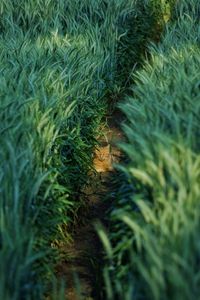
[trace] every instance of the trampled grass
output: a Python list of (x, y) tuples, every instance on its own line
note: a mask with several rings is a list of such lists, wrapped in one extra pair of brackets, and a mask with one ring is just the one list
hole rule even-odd
[(166, 29), (161, 41), (157, 46), (153, 45), (149, 48), (151, 55), (140, 71), (133, 75), (133, 79), (135, 83), (132, 87), (131, 94), (121, 107), (127, 117), (128, 121), (124, 128), (128, 141), (122, 148), (129, 158), (129, 162), (121, 168), (128, 182), (121, 187), (118, 203), (113, 210), (110, 216), (113, 222), (111, 237), (111, 247), (112, 256), (108, 254), (109, 267), (105, 269), (105, 277), (107, 285), (107, 294), (109, 299), (150, 299), (154, 300), (181, 299), (190, 300), (199, 298), (199, 245), (200, 215), (199, 211), (200, 177), (199, 133), (200, 127), (200, 74), (199, 70), (200, 64), (199, 32), (200, 26), (199, 20), (200, 4), (197, 0), (189, 1), (178, 1), (172, 15), (172, 20)]

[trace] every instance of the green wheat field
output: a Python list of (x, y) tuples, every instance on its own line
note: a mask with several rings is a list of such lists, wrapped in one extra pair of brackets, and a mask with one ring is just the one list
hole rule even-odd
[(126, 140), (119, 145), (125, 159), (116, 167), (118, 175), (114, 200), (107, 213), (109, 228), (104, 231), (99, 227), (103, 248), (100, 276), (99, 296), (94, 299), (118, 300), (200, 300), (200, 0), (0, 0), (0, 300), (38, 300), (42, 299), (65, 300), (65, 284), (56, 278), (55, 267), (60, 258), (58, 246), (72, 238), (72, 228), (81, 221), (81, 211), (87, 205), (81, 195), (92, 167), (94, 149), (99, 145), (96, 137), (110, 107), (118, 107), (125, 120), (121, 126)]

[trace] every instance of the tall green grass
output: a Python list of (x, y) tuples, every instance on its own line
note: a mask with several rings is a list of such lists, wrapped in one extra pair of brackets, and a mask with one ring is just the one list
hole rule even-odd
[[(0, 299), (41, 299), (45, 291), (45, 284), (47, 277), (51, 278), (52, 266), (57, 258), (52, 248), (69, 238), (68, 227), (77, 217), (79, 207), (84, 204), (80, 196), (82, 187), (87, 181), (87, 176), (92, 160), (92, 150), (96, 144), (95, 137), (99, 124), (107, 109), (106, 96), (118, 93), (126, 86), (127, 75), (144, 52), (147, 39), (154, 35), (153, 29), (156, 19), (153, 12), (148, 17), (148, 12), (152, 6), (152, 1), (106, 1), (94, 0), (58, 1), (48, 0), (42, 1), (2, 0), (0, 4), (0, 128), (0, 244)], [(132, 58), (127, 62), (128, 57)]]
[(200, 274), (199, 269), (200, 255), (200, 239), (199, 235), (200, 227), (200, 145), (199, 141), (200, 121), (200, 34), (200, 24), (199, 20), (200, 4), (197, 0), (178, 1), (176, 6), (172, 13), (172, 21), (167, 26), (160, 43), (150, 47), (150, 57), (141, 70), (133, 75), (134, 85), (132, 85), (131, 94), (121, 107), (128, 120), (124, 127), (124, 131), (127, 137), (127, 142), (121, 146), (128, 158), (128, 163), (120, 167), (126, 179), (120, 189), (118, 196), (118, 201), (110, 216), (112, 221), (110, 237), (108, 256), (108, 267), (104, 270), (107, 287), (107, 299), (149, 299), (156, 300), (181, 299), (186, 300), (199, 299)]

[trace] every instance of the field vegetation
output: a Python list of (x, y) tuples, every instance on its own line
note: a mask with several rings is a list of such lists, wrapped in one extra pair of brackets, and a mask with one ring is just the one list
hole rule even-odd
[[(197, 0), (178, 1), (174, 9), (174, 0), (58, 0), (0, 0), (0, 239), (0, 300), (44, 299), (51, 288), (54, 267), (59, 258), (59, 244), (71, 239), (70, 228), (79, 221), (81, 208), (87, 205), (82, 196), (82, 189), (88, 180), (88, 174), (92, 167), (92, 154), (97, 143), (96, 136), (108, 110), (127, 89), (129, 96), (121, 107), (128, 120), (124, 129), (128, 143), (121, 145), (128, 162), (120, 167), (120, 178), (119, 191), (109, 217), (110, 223), (109, 241), (105, 235), (108, 253), (104, 272), (106, 299), (197, 299), (199, 294), (199, 191), (199, 95), (199, 19), (200, 8)], [(62, 289), (59, 294), (55, 283), (52, 299), (62, 299)], [(149, 47), (150, 41), (160, 43)]]
[(199, 257), (200, 204), (199, 200), (200, 192), (200, 146), (199, 142), (200, 118), (200, 24), (199, 20), (200, 4), (197, 0), (189, 1), (177, 1), (170, 20), (164, 32), (158, 45), (151, 45), (149, 51), (150, 55), (141, 69), (133, 74), (132, 79), (133, 83), (129, 95), (120, 106), (127, 118), (124, 130), (128, 141), (121, 146), (128, 159), (120, 168), (121, 172), (121, 184), (118, 193), (118, 201), (113, 204), (113, 209), (108, 218), (112, 218), (110, 233), (111, 243), (104, 236), (104, 242), (107, 246), (107, 254), (108, 266), (104, 271), (107, 288), (107, 299), (148, 299), (156, 300), (181, 299), (185, 300), (198, 299), (200, 294), (199, 285), (200, 274), (199, 269)]
[[(95, 136), (98, 127), (107, 109), (106, 98), (113, 100), (123, 89), (127, 80), (126, 75), (138, 60), (145, 47), (147, 40), (153, 36), (152, 26), (156, 21), (153, 12), (151, 18), (152, 24), (147, 17), (151, 4), (139, 1), (102, 1), (98, 0), (72, 1), (44, 1), (2, 0), (0, 4), (0, 93), (1, 97), (0, 108), (0, 128), (1, 132), (0, 149), (0, 261), (0, 299), (40, 299), (46, 290), (46, 279), (51, 279), (52, 267), (57, 259), (54, 247), (62, 241), (70, 238), (68, 228), (78, 217), (79, 208), (85, 205), (80, 196), (82, 186), (86, 183), (88, 171), (91, 167), (92, 151), (96, 144)], [(124, 58), (131, 56), (130, 62)]]

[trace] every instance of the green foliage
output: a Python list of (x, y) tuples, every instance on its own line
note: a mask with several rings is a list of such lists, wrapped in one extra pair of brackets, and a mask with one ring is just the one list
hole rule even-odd
[[(88, 172), (91, 167), (92, 151), (96, 144), (95, 137), (98, 127), (107, 107), (106, 96), (120, 91), (126, 83), (125, 78), (145, 50), (146, 39), (152, 35), (151, 28), (155, 21), (155, 14), (147, 15), (151, 4), (142, 1), (80, 0), (72, 1), (36, 0), (32, 1), (16, 0), (1, 0), (0, 5), (0, 128), (1, 137), (0, 144), (0, 289), (0, 299), (41, 299), (44, 289), (44, 277), (51, 276), (51, 266), (54, 262), (52, 244), (68, 238), (67, 229), (74, 213), (81, 206), (80, 191), (87, 179)], [(131, 60), (127, 62), (129, 55)]]
[(173, 21), (167, 27), (161, 42), (158, 46), (153, 45), (150, 49), (151, 55), (145, 66), (132, 77), (135, 83), (132, 87), (131, 94), (121, 108), (127, 117), (128, 121), (124, 128), (128, 141), (121, 146), (129, 159), (126, 165), (120, 166), (123, 173), (123, 184), (119, 192), (118, 201), (110, 216), (112, 223), (111, 241), (112, 246), (108, 256), (108, 266), (105, 270), (105, 277), (108, 289), (107, 294), (108, 299), (148, 299), (156, 300), (181, 299), (185, 300), (198, 299), (200, 292), (199, 252), (200, 210), (199, 198), (200, 192), (200, 145), (199, 141), (200, 121), (200, 50), (199, 46), (200, 30), (199, 17), (200, 5), (198, 0), (189, 1), (177, 1), (177, 5), (173, 13)]

